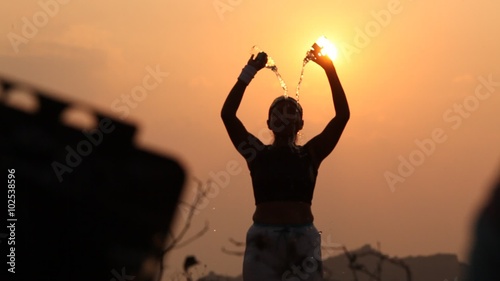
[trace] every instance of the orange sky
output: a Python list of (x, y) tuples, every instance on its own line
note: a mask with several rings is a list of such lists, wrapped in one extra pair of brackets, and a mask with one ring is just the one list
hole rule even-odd
[[(194, 219), (193, 233), (209, 220), (211, 231), (187, 247), (172, 252), (168, 260), (170, 272), (181, 271), (181, 262), (186, 255), (193, 254), (211, 270), (232, 275), (240, 274), (242, 259), (221, 253), (221, 247), (238, 250), (228, 242), (228, 237), (242, 241), (250, 224), (254, 205), (249, 175), (243, 160), (232, 146), (219, 117), (222, 103), (248, 58), (251, 46), (257, 45), (273, 57), (291, 93), (295, 92), (305, 51), (319, 36), (325, 35), (339, 46), (339, 57), (335, 63), (351, 107), (351, 119), (337, 147), (320, 168), (313, 205), (317, 225), (327, 243), (341, 243), (352, 249), (379, 241), (384, 252), (397, 256), (433, 254), (437, 252), (458, 253), (462, 261), (466, 259), (471, 219), (487, 193), (499, 163), (500, 123), (500, 68), (498, 29), (500, 4), (493, 1), (429, 1), (391, 0), (358, 2), (338, 1), (254, 1), (232, 0), (186, 1), (144, 1), (129, 3), (112, 0), (103, 2), (42, 0), (13, 2), (0, 11), (0, 74), (56, 91), (63, 98), (83, 102), (140, 125), (137, 141), (140, 145), (177, 157), (192, 176), (205, 181), (228, 172), (227, 165), (232, 165), (228, 184), (218, 189)], [(311, 63), (306, 66), (300, 101), (304, 109), (305, 125), (300, 143), (304, 143), (322, 130), (334, 113), (326, 77), (318, 66)], [(266, 141), (270, 139), (265, 123), (268, 106), (282, 92), (274, 73), (265, 69), (259, 73), (247, 90), (238, 114), (248, 129)], [(141, 98), (126, 104), (123, 99), (145, 84), (149, 88)], [(186, 187), (186, 201), (192, 197), (195, 184), (191, 180)], [(144, 80), (156, 69), (157, 79)]]

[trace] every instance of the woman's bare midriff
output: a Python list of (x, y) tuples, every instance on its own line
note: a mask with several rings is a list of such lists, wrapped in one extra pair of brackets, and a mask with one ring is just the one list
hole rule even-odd
[(255, 223), (268, 224), (305, 224), (313, 222), (313, 217), (310, 204), (302, 202), (288, 201), (274, 201), (272, 202), (266, 202), (260, 203), (256, 206), (256, 210), (253, 216), (253, 220)]

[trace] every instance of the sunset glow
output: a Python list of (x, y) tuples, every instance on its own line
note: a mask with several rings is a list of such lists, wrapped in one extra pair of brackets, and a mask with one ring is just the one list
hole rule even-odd
[[(467, 259), (472, 220), (489, 193), (490, 184), (500, 165), (500, 55), (500, 38), (495, 36), (500, 23), (500, 1), (412, 1), (408, 0), (326, 1), (313, 5), (306, 1), (246, 1), (224, 0), (202, 1), (94, 1), (10, 1), (0, 12), (0, 81), (12, 79), (38, 87), (79, 106), (83, 112), (102, 112), (138, 126), (133, 142), (139, 147), (176, 157), (188, 173), (182, 202), (195, 202), (198, 189), (197, 180), (210, 183), (209, 193), (194, 215), (186, 239), (196, 234), (209, 222), (211, 231), (183, 247), (175, 248), (164, 262), (169, 271), (163, 281), (176, 279), (170, 273), (182, 270), (185, 256), (195, 255), (206, 270), (235, 277), (241, 274), (242, 257), (221, 252), (221, 247), (235, 252), (243, 249), (227, 239), (244, 242), (255, 208), (251, 175), (246, 161), (234, 147), (221, 120), (221, 110), (225, 100), (252, 55), (262, 51), (268, 55), (267, 67), (258, 71), (247, 86), (237, 113), (246, 130), (267, 145), (275, 139), (267, 124), (270, 103), (282, 94), (299, 99), (304, 111), (304, 123), (297, 145), (303, 145), (322, 132), (336, 114), (329, 79), (322, 66), (307, 56), (314, 43), (322, 48), (320, 54), (332, 60), (349, 104), (350, 119), (335, 149), (321, 164), (316, 183), (313, 202), (314, 223), (322, 233), (323, 245), (330, 248), (343, 244), (350, 250), (379, 241), (384, 254), (401, 257), (445, 253), (457, 254), (461, 262)], [(172, 234), (181, 233), (190, 208), (180, 204)], [(5, 95), (0, 92), (0, 100), (16, 103), (25, 100)], [(68, 111), (64, 116), (73, 124), (82, 116)], [(90, 121), (81, 136), (94, 135)], [(325, 258), (343, 252), (325, 251)], [(101, 136), (105, 143), (116, 133)], [(82, 167), (89, 162), (83, 158)]]

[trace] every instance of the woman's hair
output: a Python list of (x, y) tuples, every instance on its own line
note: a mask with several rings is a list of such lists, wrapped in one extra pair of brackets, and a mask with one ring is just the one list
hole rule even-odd
[(282, 102), (287, 102), (294, 105), (295, 107), (298, 111), (300, 115), (300, 118), (302, 118), (303, 114), (303, 110), (301, 106), (298, 102), (298, 101), (291, 97), (285, 96), (284, 95), (276, 98), (272, 103), (269, 109), (269, 114), (268, 112), (269, 119), (275, 106)]

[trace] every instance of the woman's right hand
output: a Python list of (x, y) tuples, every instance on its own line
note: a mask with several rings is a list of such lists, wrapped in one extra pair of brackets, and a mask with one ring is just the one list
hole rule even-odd
[(266, 66), (267, 62), (267, 54), (264, 52), (259, 52), (257, 56), (254, 59), (254, 55), (252, 55), (247, 64), (252, 66), (258, 71)]
[(315, 42), (312, 47), (313, 48), (312, 53), (313, 51), (313, 58), (310, 60), (312, 60), (322, 67), (323, 69), (327, 70), (333, 68), (334, 68), (332, 60), (326, 55), (320, 55), (321, 51), (321, 47), (319, 47)]

